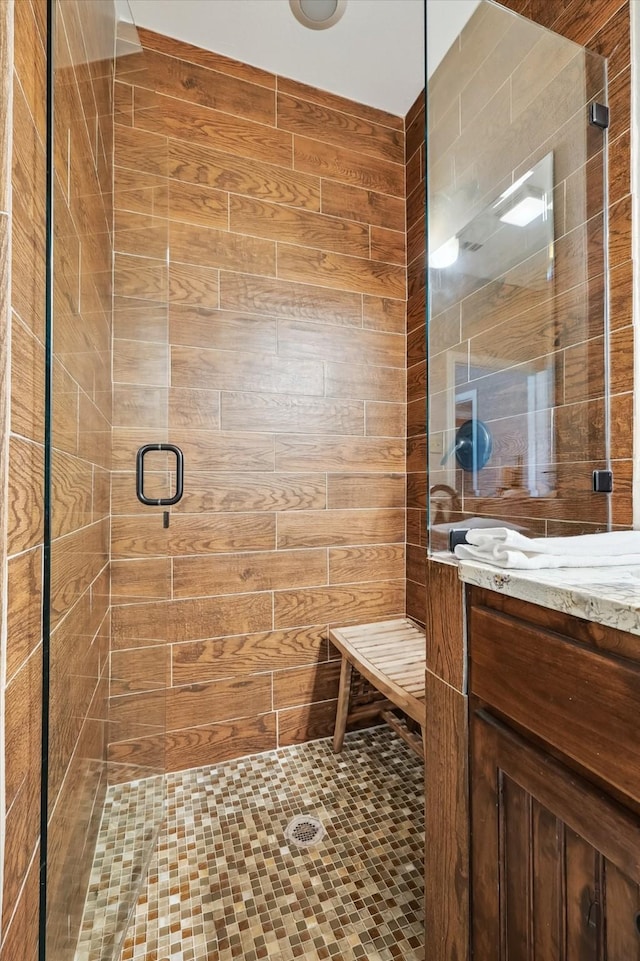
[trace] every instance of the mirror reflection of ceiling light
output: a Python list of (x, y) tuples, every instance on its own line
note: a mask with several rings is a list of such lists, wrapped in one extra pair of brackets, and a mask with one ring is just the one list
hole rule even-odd
[(546, 213), (547, 209), (547, 196), (530, 188), (526, 188), (514, 197), (514, 202), (502, 213), (498, 215), (501, 222), (521, 227), (525, 226)]
[(337, 22), (342, 16), (346, 7), (346, 0), (289, 0), (292, 11), (297, 20), (305, 26), (316, 30), (328, 28)]
[(453, 236), (435, 250), (429, 254), (429, 266), (434, 269), (444, 269), (454, 264), (458, 258), (459, 250), (459, 241), (457, 236)]
[(502, 193), (494, 205), (494, 209), (500, 205), (505, 200), (519, 189), (533, 174), (535, 170), (529, 170), (519, 178)]

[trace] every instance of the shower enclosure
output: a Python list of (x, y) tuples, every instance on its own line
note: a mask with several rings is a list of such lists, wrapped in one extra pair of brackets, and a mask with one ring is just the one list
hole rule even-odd
[[(431, 52), (427, 99), (428, 241), (429, 539), (431, 551), (448, 550), (451, 528), (510, 526), (534, 537), (607, 530), (611, 523), (611, 496), (606, 492), (610, 467), (608, 342), (607, 131), (608, 126), (606, 60), (488, 0), (483, 0), (448, 48)], [(438, 17), (440, 4), (427, 2), (427, 17)]]
[[(135, 671), (120, 658), (121, 639), (112, 641), (110, 604), (135, 595), (160, 596), (167, 593), (168, 565), (161, 561), (145, 584), (117, 563), (109, 569), (111, 528), (120, 514), (146, 510), (152, 520), (158, 555), (163, 555), (163, 512), (136, 499), (135, 458), (122, 458), (112, 446), (112, 425), (126, 426), (133, 417), (145, 428), (144, 440), (164, 441), (167, 424), (167, 399), (158, 392), (152, 402), (122, 403), (118, 386), (140, 377), (140, 371), (123, 360), (113, 371), (112, 337), (119, 337), (124, 314), (131, 331), (140, 312), (133, 275), (129, 287), (119, 279), (112, 329), (113, 268), (112, 253), (120, 226), (114, 215), (113, 162), (114, 71), (143, 70), (135, 29), (122, 25), (118, 32), (112, 2), (50, 4), (50, 87), (53, 104), (49, 130), (50, 154), (49, 186), (51, 263), (47, 340), (48, 404), (45, 412), (47, 441), (45, 584), (49, 626), (46, 652), (43, 798), (48, 813), (43, 819), (43, 845), (47, 853), (40, 951), (50, 961), (115, 957), (162, 821), (163, 801), (166, 654), (163, 648), (139, 649)], [(164, 453), (148, 456), (144, 490), (148, 497), (161, 498), (174, 480)], [(146, 751), (117, 758), (108, 745), (142, 734), (153, 735)], [(100, 841), (100, 825), (119, 820), (121, 849), (112, 851)], [(152, 316), (160, 329), (167, 330), (167, 292), (159, 289)], [(167, 250), (166, 226), (155, 231), (158, 251)], [(149, 166), (167, 163), (161, 152), (146, 151)], [(132, 696), (142, 685), (149, 695), (142, 702)], [(131, 783), (124, 801), (117, 785)]]
[[(405, 612), (405, 142), (422, 138), (421, 119), (410, 103), (394, 114), (116, 20), (112, 0), (52, 2), (51, 254), (47, 498), (49, 608), (44, 843), (46, 858), (41, 956), (49, 961), (112, 959), (117, 953), (162, 820), (166, 775), (328, 736), (334, 725), (340, 663), (326, 638), (329, 624), (392, 618)], [(420, 52), (420, 30), (402, 41)], [(421, 91), (423, 56), (419, 54), (416, 94)]]

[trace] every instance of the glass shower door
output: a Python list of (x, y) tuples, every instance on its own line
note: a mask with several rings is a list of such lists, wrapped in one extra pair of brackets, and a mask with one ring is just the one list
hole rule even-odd
[[(45, 579), (49, 584), (47, 655), (48, 713), (44, 723), (48, 744), (43, 786), (46, 805), (46, 918), (40, 950), (46, 961), (86, 961), (116, 957), (163, 819), (166, 652), (162, 643), (131, 646), (124, 629), (128, 613), (138, 602), (167, 595), (170, 586), (162, 508), (145, 506), (136, 497), (136, 449), (144, 443), (167, 440), (167, 367), (155, 366), (152, 384), (145, 376), (144, 356), (154, 352), (139, 336), (153, 322), (158, 339), (166, 338), (166, 290), (157, 287), (151, 300), (141, 284), (150, 269), (146, 246), (149, 233), (166, 260), (166, 226), (158, 197), (149, 222), (145, 192), (128, 190), (129, 170), (113, 165), (113, 121), (126, 124), (126, 105), (114, 76), (132, 64), (141, 69), (135, 29), (130, 25), (117, 40), (113, 0), (72, 3), (55, 0), (52, 4), (53, 54), (49, 78), (52, 88), (50, 199), (53, 223), (48, 358), (51, 387), (47, 413), (49, 480), (47, 497), (50, 522)], [(143, 560), (129, 560), (111, 527), (133, 531), (140, 518), (151, 525)], [(146, 494), (164, 498), (176, 479), (165, 462), (147, 460)], [(144, 162), (164, 164), (161, 148), (155, 158), (149, 151)], [(114, 343), (120, 342), (118, 366), (114, 364)]]
[[(431, 550), (446, 550), (451, 527), (510, 526), (534, 537), (607, 530), (610, 516), (609, 496), (593, 493), (593, 471), (608, 468), (606, 204), (606, 131), (589, 116), (593, 105), (607, 106), (606, 62), (600, 57), (489, 0), (482, 0), (461, 30), (430, 57), (427, 100), (428, 240), (429, 524)], [(427, 18), (437, 16), (437, 3), (427, 0)]]

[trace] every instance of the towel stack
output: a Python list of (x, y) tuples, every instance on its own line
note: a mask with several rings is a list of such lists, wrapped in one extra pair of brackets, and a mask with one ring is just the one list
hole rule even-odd
[(625, 531), (552, 538), (529, 538), (515, 531), (504, 528), (486, 528), (480, 530), (468, 529), (466, 544), (456, 546), (454, 554), (461, 559), (487, 563), (503, 568), (526, 570), (557, 568), (580, 568), (618, 566), (640, 566), (640, 531)]

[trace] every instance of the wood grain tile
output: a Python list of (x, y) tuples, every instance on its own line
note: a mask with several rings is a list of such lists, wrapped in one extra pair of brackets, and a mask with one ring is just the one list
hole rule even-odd
[(231, 234), (225, 230), (203, 229), (188, 224), (172, 221), (169, 226), (169, 243), (172, 262), (186, 263), (209, 268), (213, 267), (274, 276), (276, 268), (275, 243), (240, 234)]
[(340, 670), (340, 663), (336, 661), (315, 666), (311, 668), (305, 667), (275, 672), (273, 676), (273, 693), (274, 709), (278, 710), (295, 706), (337, 699)]
[[(291, 511), (325, 508), (326, 503), (326, 488), (325, 475), (305, 473), (242, 472), (214, 473), (202, 470), (192, 474), (182, 500), (173, 510), (189, 513), (210, 512)], [(114, 513), (132, 513), (131, 508), (134, 504), (130, 481), (114, 486)]]
[(42, 441), (44, 434), (44, 398), (42, 387), (44, 380), (44, 348), (27, 327), (14, 315), (11, 326), (11, 428), (14, 432), (35, 441)]
[(133, 383), (127, 384), (114, 383), (113, 400), (113, 424), (120, 427), (144, 427), (157, 428), (166, 427), (168, 422), (167, 405), (168, 387), (137, 386)]
[(405, 508), (405, 483), (404, 474), (366, 473), (352, 473), (331, 473), (327, 475), (327, 506), (332, 509), (387, 508)]
[(212, 308), (218, 307), (219, 301), (218, 291), (219, 283), (219, 269), (188, 264), (170, 263), (168, 275), (168, 295), (169, 303), (195, 305)]
[(272, 608), (271, 595), (266, 593), (216, 596), (174, 601), (168, 606), (167, 615), (168, 640), (173, 642), (203, 639), (232, 634), (241, 634), (266, 631), (272, 628)]
[(400, 266), (308, 248), (287, 245), (278, 243), (278, 277), (287, 280), (315, 283), (320, 286), (353, 291), (368, 294), (388, 295), (403, 300), (406, 295), (406, 285), (405, 272)]
[(194, 383), (206, 383), (211, 389), (280, 392), (294, 392), (310, 395), (322, 395), (324, 386), (324, 375), (322, 364), (316, 360), (300, 360), (264, 355), (257, 355), (179, 346), (173, 346), (171, 350), (171, 382), (173, 386), (187, 387)]
[(393, 333), (404, 334), (406, 323), (406, 305), (400, 301), (383, 297), (376, 297), (363, 295), (363, 327)]
[(356, 623), (388, 618), (402, 613), (404, 609), (404, 580), (379, 582), (374, 585), (346, 585), (277, 592), (274, 597), (274, 625), (276, 629), (318, 623)]
[[(188, 471), (208, 471), (213, 464), (220, 471), (228, 470), (235, 472), (245, 470), (251, 471), (272, 470), (274, 466), (274, 442), (272, 436), (255, 433), (246, 434), (242, 433), (202, 431), (186, 429), (181, 432), (180, 441)], [(113, 461), (113, 470), (134, 472), (135, 468), (135, 456), (139, 447), (146, 443), (157, 443), (166, 442), (166, 432), (162, 430), (116, 428), (114, 432)]]
[(269, 156), (262, 159), (221, 152), (215, 149), (215, 143), (210, 146), (170, 139), (168, 146), (168, 171), (172, 180), (212, 187), (238, 195), (257, 198), (309, 210), (320, 211), (320, 178), (277, 165), (277, 159)]
[[(72, 532), (91, 523), (93, 508), (93, 474), (98, 468), (82, 458), (72, 457), (65, 453), (54, 450), (52, 454), (51, 509), (51, 534), (56, 538)], [(105, 514), (108, 514), (108, 498), (106, 508)]]
[(113, 315), (113, 333), (116, 338), (149, 342), (166, 343), (168, 328), (168, 313), (166, 304), (143, 301), (122, 296), (115, 299)]
[(112, 527), (112, 551), (114, 557), (120, 559), (142, 557), (149, 557), (225, 553), (243, 550), (272, 550), (275, 546), (275, 519), (270, 513), (259, 514), (175, 515), (167, 531), (162, 526), (162, 519), (158, 516), (144, 516), (134, 520), (130, 517), (114, 517)]
[(150, 257), (161, 259), (166, 255), (167, 243), (167, 229), (165, 220), (136, 212), (124, 211), (116, 211), (115, 218), (114, 250), (119, 253), (133, 256)]
[(291, 394), (223, 391), (221, 395), (221, 427), (226, 430), (234, 430), (280, 432), (298, 432), (306, 434), (326, 434), (343, 435), (364, 433), (364, 404), (360, 401), (334, 401), (321, 398), (309, 398)]
[(343, 438), (315, 437), (307, 438), (302, 435), (281, 435), (276, 438), (276, 469), (285, 471), (306, 470), (324, 470), (334, 472), (352, 471), (357, 472), (378, 472), (385, 473), (404, 470), (405, 460), (404, 442), (392, 439), (366, 438), (352, 437), (348, 439)]
[(7, 618), (8, 629), (7, 652), (7, 681), (9, 681), (39, 644), (41, 637), (42, 569), (42, 553), (39, 547), (9, 559), (8, 571)]
[(170, 688), (166, 694), (166, 728), (169, 732), (192, 727), (198, 727), (211, 723), (268, 713), (272, 707), (272, 684), (270, 675), (258, 675)]
[(221, 307), (232, 310), (245, 310), (253, 313), (304, 320), (321, 321), (327, 324), (358, 327), (362, 325), (362, 299), (359, 294), (323, 288), (316, 286), (226, 272), (221, 274)]
[(136, 127), (157, 134), (163, 134), (172, 138), (205, 145), (223, 151), (288, 167), (292, 167), (292, 136), (285, 130), (270, 127), (178, 99), (156, 94), (157, 112), (151, 115), (136, 111)]
[(331, 736), (334, 732), (337, 701), (330, 700), (278, 711), (278, 742), (281, 747), (305, 742), (309, 740)]
[[(361, 257), (369, 257), (369, 232), (365, 225), (353, 222), (343, 218), (331, 217), (260, 200), (232, 195), (230, 199), (230, 229), (235, 232), (287, 243), (314, 247), (324, 250)], [(391, 260), (396, 263), (401, 261)]]
[(376, 107), (361, 103), (292, 79), (279, 76), (277, 87), (279, 93), (298, 98), (370, 121), (375, 124), (380, 124), (401, 132), (404, 126), (402, 118)]
[(391, 436), (396, 437), (404, 436), (406, 431), (406, 405), (371, 402), (367, 402), (365, 406), (365, 433), (369, 436), (387, 437)]
[(298, 512), (280, 515), (278, 519), (277, 544), (279, 549), (285, 548), (398, 543), (404, 540), (404, 511), (395, 509), (381, 510), (329, 510), (317, 512)]
[(372, 259), (387, 263), (405, 265), (407, 261), (407, 244), (404, 232), (389, 230), (385, 228), (371, 226), (371, 255)]
[(191, 597), (209, 593), (212, 588), (219, 594), (265, 591), (291, 586), (318, 586), (327, 583), (327, 559), (325, 550), (288, 550), (286, 551), (234, 554), (200, 557), (176, 557), (173, 563), (173, 589), (175, 597)]
[(167, 144), (166, 137), (153, 132), (131, 128), (118, 124), (115, 128), (115, 151), (114, 160), (115, 166), (125, 168), (146, 174), (151, 174), (161, 177), (166, 177), (168, 172), (167, 157)]
[(167, 267), (165, 262), (143, 257), (133, 257), (123, 254), (115, 254), (114, 286), (119, 296), (158, 302), (166, 302), (167, 294)]
[(172, 431), (186, 429), (217, 430), (220, 426), (220, 393), (214, 390), (181, 388), (175, 387), (169, 391), (168, 420), (168, 426)]
[(213, 724), (191, 729), (167, 736), (166, 761), (168, 771), (215, 763), (232, 758), (273, 750), (276, 746), (276, 737), (275, 714), (266, 714), (251, 718)]
[(405, 553), (404, 544), (396, 545), (376, 545), (365, 547), (329, 548), (329, 583), (333, 584), (396, 579), (404, 577)]
[(111, 562), (111, 588), (113, 596), (117, 598), (151, 598), (168, 599), (171, 593), (171, 562), (169, 558), (147, 558), (149, 559), (115, 560)]
[(326, 106), (315, 104), (303, 99), (278, 93), (277, 102), (277, 123), (279, 128), (314, 139), (319, 139), (342, 147), (346, 147), (383, 160), (399, 163), (404, 162), (404, 147), (403, 136), (400, 131), (361, 119)]
[(269, 89), (275, 89), (276, 84), (275, 77), (272, 73), (225, 56), (138, 26), (137, 30), (140, 40), (144, 48), (166, 54), (246, 81), (263, 86)]
[(54, 625), (74, 604), (88, 588), (108, 562), (109, 549), (108, 536), (108, 521), (105, 519), (78, 530), (56, 541), (52, 547), (55, 568), (52, 572), (51, 587), (51, 618)]
[(114, 122), (122, 125), (133, 126), (133, 87), (129, 84), (121, 82), (114, 82)]
[(272, 126), (275, 121), (275, 93), (268, 88), (179, 58), (179, 50), (169, 56), (147, 48), (144, 55), (144, 78), (141, 82), (152, 90), (174, 98), (178, 90), (182, 100), (267, 125)]
[(327, 644), (323, 628), (307, 628), (237, 636), (197, 642), (176, 643), (172, 647), (172, 671), (175, 684), (188, 683), (289, 668), (315, 665), (328, 659)]
[(390, 162), (364, 155), (354, 150), (325, 142), (320, 138), (316, 140), (295, 134), (294, 139), (294, 169), (328, 179), (393, 196), (402, 197), (404, 189), (403, 167), (400, 163)]
[(11, 555), (38, 546), (42, 539), (43, 508), (44, 496), (42, 473), (43, 449), (41, 445), (31, 443), (13, 436), (9, 443), (8, 511), (7, 524), (7, 554)]
[(135, 341), (119, 341), (114, 350), (114, 362), (113, 377), (115, 383), (161, 387), (167, 387), (169, 380), (169, 350), (167, 345), (159, 344), (142, 343)]
[(364, 366), (357, 364), (339, 363), (326, 363), (326, 396), (357, 398), (379, 402), (400, 403), (404, 401), (406, 376), (405, 371), (395, 366)]
[(401, 199), (381, 193), (327, 180), (323, 183), (322, 198), (322, 212), (332, 215), (346, 217), (383, 228), (404, 232), (405, 228), (405, 205)]
[(144, 649), (144, 643), (163, 641), (174, 642), (206, 639), (233, 634), (239, 634), (268, 631), (272, 629), (272, 606), (270, 593), (215, 596), (165, 602), (156, 601), (138, 604), (129, 604), (113, 608), (113, 635), (115, 648), (124, 653), (123, 648), (134, 646), (139, 649)]
[(384, 332), (343, 328), (337, 329), (322, 325), (293, 320), (280, 320), (278, 326), (278, 351), (280, 356), (294, 358), (304, 361), (314, 357), (321, 360), (337, 363), (352, 363), (367, 364), (389, 368), (405, 368), (405, 344), (403, 336)]
[(215, 228), (225, 230), (229, 228), (229, 195), (225, 192), (200, 185), (171, 180), (169, 184), (168, 199), (168, 217), (173, 221), (179, 221), (208, 228)]
[(216, 310), (194, 305), (172, 304), (169, 309), (169, 339), (171, 344), (195, 347), (254, 353), (276, 353), (276, 320), (241, 312)]

